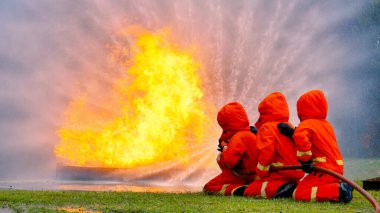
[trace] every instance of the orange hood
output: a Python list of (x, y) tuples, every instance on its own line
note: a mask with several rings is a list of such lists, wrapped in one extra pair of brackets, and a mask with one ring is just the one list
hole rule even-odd
[(226, 105), (219, 111), (217, 116), (217, 120), (219, 124), (222, 128), (223, 132), (220, 139), (225, 140), (232, 136), (235, 132), (243, 130), (249, 130), (249, 122), (247, 114), (245, 110), (241, 104), (237, 102), (233, 102)]
[(254, 124), (258, 129), (263, 123), (271, 121), (288, 122), (289, 118), (289, 112), (288, 105), (286, 101), (285, 97), (282, 93), (278, 92), (274, 92), (269, 95), (259, 104), (258, 109), (258, 110), (260, 114), (258, 121)]
[(308, 119), (325, 119), (327, 116), (328, 107), (326, 97), (325, 99), (324, 93), (320, 90), (312, 90), (302, 95), (297, 102), (297, 108), (298, 116), (301, 121)]

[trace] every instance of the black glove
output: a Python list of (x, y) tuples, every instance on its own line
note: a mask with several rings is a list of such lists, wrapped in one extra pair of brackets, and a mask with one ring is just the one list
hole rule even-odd
[(221, 145), (221, 139), (219, 139), (218, 142), (218, 149), (216, 149), (220, 152), (224, 151), (223, 150), (223, 147)]
[(312, 169), (313, 171), (313, 167), (312, 160), (310, 159), (307, 161), (298, 161), (300, 162), (302, 166), (302, 170), (306, 173), (311, 173)]
[(256, 135), (258, 131), (258, 129), (254, 126), (250, 126), (250, 131)]
[(217, 150), (221, 152), (223, 152), (225, 146), (227, 146), (227, 145), (229, 141), (230, 140), (223, 141), (219, 139), (218, 149)]
[(291, 139), (292, 139), (295, 129), (292, 128), (289, 124), (285, 123), (279, 123), (277, 126), (277, 127), (282, 135), (283, 135)]
[(223, 148), (220, 143), (218, 145), (218, 149), (216, 149), (220, 152), (224, 151), (223, 150)]

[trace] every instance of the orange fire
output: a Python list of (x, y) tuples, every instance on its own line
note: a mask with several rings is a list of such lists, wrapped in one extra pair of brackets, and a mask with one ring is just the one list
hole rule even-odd
[[(181, 50), (170, 42), (169, 32), (163, 30), (152, 33), (138, 28), (130, 28), (119, 33), (120, 38), (128, 41), (128, 45), (110, 45), (111, 58), (123, 72), (117, 80), (113, 81), (113, 90), (99, 101), (93, 103), (87, 94), (78, 95), (72, 100), (64, 113), (64, 122), (58, 131), (61, 141), (55, 148), (56, 156), (74, 165), (99, 166), (131, 168), (138, 166), (173, 160), (187, 162), (189, 156), (190, 144), (202, 142), (204, 135), (203, 131), (209, 117), (205, 113), (205, 104), (202, 98), (203, 94), (200, 79), (197, 73), (200, 66), (191, 54)], [(113, 110), (104, 110), (109, 108)]]

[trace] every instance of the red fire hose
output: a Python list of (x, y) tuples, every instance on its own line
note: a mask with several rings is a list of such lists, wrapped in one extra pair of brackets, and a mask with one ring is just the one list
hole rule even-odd
[[(375, 210), (375, 213), (380, 213), (380, 209), (379, 205), (373, 197), (366, 191), (354, 182), (339, 174), (335, 172), (322, 168), (315, 166), (313, 167), (313, 171), (315, 171), (323, 173), (328, 174), (341, 180), (347, 183), (359, 192), (371, 203)], [(271, 167), (270, 171), (293, 170), (300, 169), (302, 169), (303, 168), (299, 165), (293, 165), (291, 166)]]

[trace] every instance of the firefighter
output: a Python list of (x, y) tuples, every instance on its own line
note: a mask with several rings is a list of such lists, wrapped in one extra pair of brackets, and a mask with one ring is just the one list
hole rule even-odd
[(258, 106), (258, 110), (260, 114), (259, 118), (255, 125), (258, 129), (257, 138), (257, 145), (259, 153), (258, 162), (256, 169), (256, 173), (260, 178), (251, 183), (245, 191), (244, 196), (254, 197), (273, 198), (291, 197), (294, 190), (299, 179), (303, 177), (304, 173), (300, 170), (294, 171), (282, 171), (269, 173), (270, 167), (282, 166), (298, 164), (295, 154), (296, 154), (296, 149), (294, 144), (291, 139), (281, 134), (277, 126), (279, 123), (284, 122), (289, 125), (289, 112), (287, 103), (284, 95), (279, 92), (274, 92), (266, 97)]
[(329, 175), (317, 172), (313, 172), (313, 166), (317, 166), (323, 168), (336, 172), (343, 175), (343, 169), (344, 161), (338, 146), (334, 130), (331, 124), (326, 120), (328, 108), (328, 104), (323, 92), (319, 90), (312, 90), (302, 95), (297, 102), (297, 110), (300, 121), (299, 125), (295, 130), (293, 135), (292, 127), (284, 125), (278, 127), (282, 132), (293, 138), (297, 148), (297, 160), (301, 163), (303, 171), (309, 174), (305, 178), (301, 180), (293, 194), (294, 200), (309, 201), (332, 201), (348, 203), (352, 200), (352, 187), (336, 178)]
[(257, 158), (256, 137), (250, 130), (249, 122), (247, 114), (245, 110), (241, 104), (237, 102), (226, 104), (218, 113), (217, 120), (223, 131), (219, 141), (219, 148), (220, 154), (218, 155), (217, 162), (222, 171), (223, 172), (211, 180), (204, 186), (203, 191), (207, 194), (212, 195), (216, 194), (230, 196), (228, 195), (242, 196), (247, 185), (254, 180), (255, 174), (255, 169), (257, 162)]

